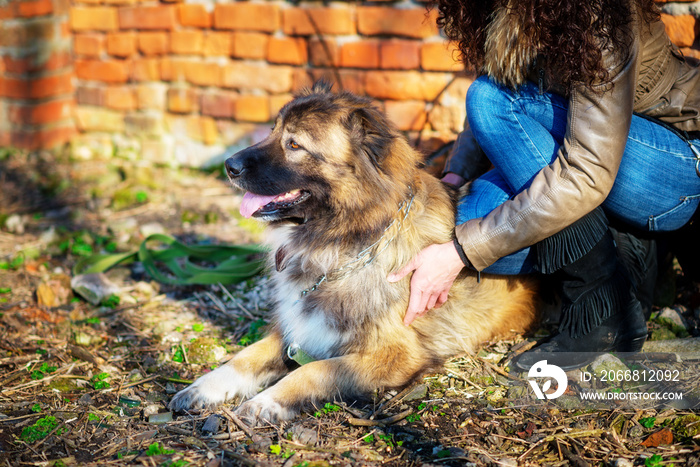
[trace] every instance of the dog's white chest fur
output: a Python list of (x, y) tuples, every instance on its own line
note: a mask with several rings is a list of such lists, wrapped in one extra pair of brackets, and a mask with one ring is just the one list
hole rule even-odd
[(280, 300), (276, 311), (283, 335), (286, 342), (296, 344), (308, 354), (317, 359), (331, 358), (333, 349), (340, 343), (341, 337), (333, 325), (322, 310), (304, 310), (303, 300), (300, 295), (302, 290), (294, 283), (280, 278), (276, 282), (276, 291)]

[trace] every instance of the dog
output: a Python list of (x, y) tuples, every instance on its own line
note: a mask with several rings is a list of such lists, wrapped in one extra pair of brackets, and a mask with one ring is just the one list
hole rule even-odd
[[(421, 168), (423, 158), (394, 127), (370, 99), (345, 92), (332, 92), (330, 84), (319, 82), (299, 93), (280, 112), (270, 135), (261, 142), (235, 154), (224, 162), (231, 184), (245, 191), (240, 213), (267, 222), (270, 265), (275, 303), (270, 335), (238, 352), (232, 359), (173, 396), (170, 409), (211, 408), (237, 396), (246, 399), (235, 412), (252, 423), (267, 421), (273, 423), (294, 418), (302, 410), (325, 400), (362, 396), (376, 389), (401, 388), (431, 370), (439, 369), (446, 359), (475, 349), (478, 344), (497, 336), (523, 332), (536, 321), (536, 282), (526, 277), (478, 276), (465, 268), (455, 282), (444, 305), (415, 320), (409, 328), (402, 323), (409, 301), (409, 277), (391, 284), (386, 277), (403, 266), (427, 245), (453, 241), (456, 196), (441, 182)], [(299, 355), (310, 361), (300, 366), (297, 362)]]

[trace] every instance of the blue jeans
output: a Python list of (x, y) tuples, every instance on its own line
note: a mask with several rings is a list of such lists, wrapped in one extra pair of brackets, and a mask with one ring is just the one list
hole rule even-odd
[[(527, 187), (538, 172), (554, 160), (566, 133), (568, 100), (555, 94), (540, 94), (535, 83), (527, 83), (515, 91), (497, 84), (482, 76), (469, 87), (466, 101), (469, 124), (477, 141), (493, 165), (493, 169), (472, 182), (470, 193), (458, 203), (457, 224), (483, 216)], [(690, 220), (700, 201), (700, 179), (695, 169), (696, 158), (688, 144), (667, 128), (634, 115), (618, 174), (613, 187), (603, 206), (605, 213), (637, 229), (653, 232), (663, 232), (677, 230)], [(498, 260), (483, 271), (498, 274), (514, 274), (532, 272), (534, 249), (526, 248)], [(696, 145), (700, 148), (700, 139)]]

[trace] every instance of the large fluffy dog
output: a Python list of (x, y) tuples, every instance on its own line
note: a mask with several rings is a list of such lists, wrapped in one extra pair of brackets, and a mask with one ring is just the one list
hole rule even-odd
[[(269, 223), (272, 277), (276, 302), (274, 324), (269, 336), (237, 353), (228, 363), (201, 377), (174, 397), (169, 406), (175, 410), (216, 405), (239, 395), (248, 399), (236, 410), (249, 419), (275, 421), (292, 418), (304, 405), (337, 397), (361, 395), (374, 389), (404, 386), (429, 369), (439, 367), (447, 358), (473, 350), (477, 344), (498, 335), (525, 330), (534, 318), (534, 286), (524, 278), (482, 277), (479, 283), (475, 274), (465, 270), (452, 287), (448, 302), (405, 327), (402, 322), (409, 298), (409, 278), (393, 284), (385, 279), (427, 245), (451, 241), (454, 227), (454, 202), (442, 183), (419, 168), (422, 159), (368, 100), (345, 92), (331, 93), (329, 85), (321, 83), (300, 94), (281, 110), (271, 134), (263, 141), (230, 157), (225, 164), (232, 183), (246, 191), (240, 211)], [(299, 366), (287, 356), (295, 352), (313, 357), (314, 361)]]

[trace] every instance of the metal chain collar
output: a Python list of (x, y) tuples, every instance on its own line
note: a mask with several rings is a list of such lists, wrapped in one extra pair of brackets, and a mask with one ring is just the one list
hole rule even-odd
[[(405, 220), (410, 212), (415, 195), (411, 186), (409, 186), (409, 197), (400, 203), (398, 213), (404, 215), (394, 218), (392, 221), (384, 230), (382, 236), (376, 241), (364, 249), (353, 259), (344, 265), (323, 275), (319, 276), (315, 284), (308, 288), (301, 291), (300, 298), (304, 297), (311, 292), (315, 291), (323, 282), (337, 280), (346, 276), (352, 267), (359, 263), (359, 266), (353, 270), (359, 270), (371, 264), (391, 243), (398, 235)], [(387, 239), (384, 245), (379, 248), (380, 244), (390, 230), (395, 224), (397, 227), (393, 236)]]

